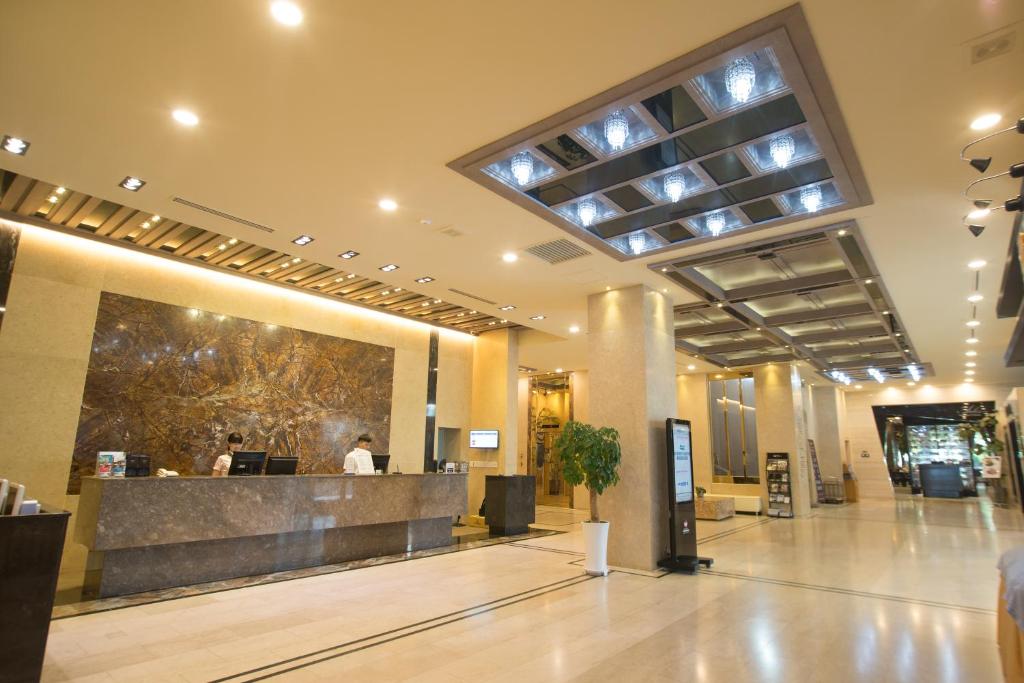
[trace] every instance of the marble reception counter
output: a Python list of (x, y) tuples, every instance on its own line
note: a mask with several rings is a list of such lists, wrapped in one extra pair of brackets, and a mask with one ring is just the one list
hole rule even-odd
[(292, 476), (149, 478), (130, 479), (84, 478), (73, 539), (89, 548), (86, 585), (88, 593), (104, 597), (399, 553), (444, 545), (450, 541), (452, 517), (467, 512), (468, 474), (404, 474), (371, 476), (320, 475)]

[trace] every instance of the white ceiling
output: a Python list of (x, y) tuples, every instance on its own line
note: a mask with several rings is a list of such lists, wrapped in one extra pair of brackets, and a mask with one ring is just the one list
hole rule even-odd
[[(669, 290), (678, 304), (693, 298), (646, 268), (642, 260), (622, 264), (600, 253), (555, 267), (524, 254), (516, 264), (503, 264), (501, 254), (566, 234), (445, 167), (447, 162), (788, 5), (761, 0), (713, 3), (676, 0), (521, 2), (511, 3), (299, 0), (307, 20), (294, 30), (270, 19), (267, 2), (252, 0), (100, 0), (72, 3), (55, 0), (5, 0), (0, 6), (0, 132), (21, 135), (33, 143), (26, 158), (0, 155), (0, 166), (333, 265), (342, 250), (362, 252), (347, 267), (369, 277), (384, 263), (400, 264), (392, 283), (476, 308), (481, 304), (447, 291), (450, 286), (519, 308), (509, 314), (487, 311), (564, 338), (573, 323), (586, 330), (586, 296), (606, 288), (643, 282)], [(872, 206), (681, 250), (681, 255), (855, 217), (922, 360), (934, 362), (938, 384), (960, 381), (969, 311), (969, 258), (985, 258), (977, 381), (1022, 384), (1024, 370), (1000, 367), (1013, 320), (995, 321), (994, 306), (1009, 235), (1010, 218), (998, 213), (980, 238), (972, 238), (959, 222), (967, 207), (958, 192), (978, 175), (956, 157), (973, 132), (966, 125), (979, 113), (998, 110), (1008, 122), (1024, 114), (1024, 89), (1017, 87), (1024, 42), (1024, 3), (1012, 0), (937, 3), (933, 0), (807, 0), (803, 6), (875, 200)], [(968, 44), (1013, 24), (1018, 32), (1014, 52), (971, 67)], [(175, 194), (278, 229), (270, 236), (170, 203)], [(1024, 159), (1024, 140), (1006, 135), (992, 169)], [(169, 117), (174, 107), (190, 107), (202, 120), (195, 129), (182, 128)], [(135, 197), (115, 185), (129, 173), (149, 182)], [(386, 195), (399, 201), (399, 211), (385, 214), (375, 204)], [(317, 239), (301, 249), (289, 242), (303, 232)], [(453, 239), (438, 232), (449, 225), (464, 234)], [(426, 274), (438, 280), (418, 287), (411, 280)], [(994, 196), (1016, 194), (1007, 183)]]

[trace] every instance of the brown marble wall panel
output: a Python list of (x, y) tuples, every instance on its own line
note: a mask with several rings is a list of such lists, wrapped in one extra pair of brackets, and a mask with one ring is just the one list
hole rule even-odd
[(21, 231), (15, 226), (0, 220), (0, 329), (5, 315), (8, 294)]
[(120, 450), (151, 455), (153, 470), (162, 467), (184, 474), (209, 474), (218, 455), (226, 451), (226, 435), (237, 430), (245, 436), (244, 450), (265, 450), (270, 454), (299, 456), (299, 473), (340, 473), (345, 453), (355, 445), (356, 436), (366, 431), (374, 436), (374, 452), (388, 451), (394, 365), (393, 348), (104, 292), (99, 305), (67, 493), (78, 494), (81, 476), (93, 475), (97, 451)]

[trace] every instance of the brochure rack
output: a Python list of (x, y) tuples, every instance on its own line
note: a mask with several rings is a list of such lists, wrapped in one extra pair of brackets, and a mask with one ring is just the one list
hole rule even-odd
[(792, 474), (788, 453), (767, 453), (767, 461), (766, 465), (769, 503), (768, 516), (793, 518), (792, 490)]

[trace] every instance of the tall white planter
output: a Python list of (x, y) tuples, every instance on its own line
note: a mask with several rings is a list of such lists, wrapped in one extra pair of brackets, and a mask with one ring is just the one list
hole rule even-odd
[(609, 524), (606, 520), (599, 522), (582, 522), (586, 555), (584, 567), (587, 574), (597, 576), (608, 576), (607, 553), (607, 545), (609, 529)]

